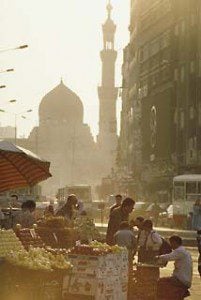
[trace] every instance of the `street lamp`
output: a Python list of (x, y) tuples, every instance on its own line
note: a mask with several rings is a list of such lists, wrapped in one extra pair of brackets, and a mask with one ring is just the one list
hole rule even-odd
[(0, 73), (13, 72), (15, 70), (12, 68), (4, 70), (0, 70)]
[(14, 103), (18, 101), (14, 99), (10, 99), (12, 100), (2, 102), (2, 100), (1, 102), (0, 100), (1, 104), (6, 103)]
[(28, 47), (28, 45), (24, 44), (26, 45), (21, 45), (17, 47), (15, 47), (4, 49), (0, 49), (0, 53), (14, 50), (19, 50), (24, 49)]
[[(14, 140), (15, 138), (15, 143), (16, 145), (17, 137), (17, 117), (22, 114), (25, 113), (29, 113), (33, 111), (32, 109), (29, 109), (16, 114), (16, 113), (9, 112), (4, 110), (5, 109), (0, 109), (0, 112), (4, 113), (8, 113), (9, 114), (14, 115), (15, 119), (15, 135)], [(11, 100), (8, 102), (13, 103), (14, 103), (18, 100)], [(26, 117), (22, 115), (21, 117), (23, 118), (27, 118)]]
[[(27, 121), (31, 121), (33, 124), (33, 120), (34, 121), (33, 130), (34, 128), (34, 133), (33, 137), (34, 135), (35, 150), (34, 152), (37, 154), (38, 154), (38, 126), (39, 126), (37, 121), (36, 119), (34, 120), (28, 117), (25, 115), (21, 115), (21, 118)], [(29, 111), (31, 111), (30, 109)]]
[[(32, 109), (28, 109), (28, 110), (22, 112), (15, 114), (17, 113), (12, 114), (15, 116), (15, 143), (16, 145), (17, 137), (17, 118), (18, 116), (23, 114), (24, 113), (29, 113), (33, 111)], [(23, 118), (27, 118), (25, 116), (21, 116)]]

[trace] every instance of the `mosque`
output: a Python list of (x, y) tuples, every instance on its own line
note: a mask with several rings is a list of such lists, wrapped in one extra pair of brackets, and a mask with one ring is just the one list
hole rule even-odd
[(117, 144), (116, 111), (117, 88), (115, 86), (115, 64), (117, 53), (114, 49), (114, 38), (116, 27), (111, 17), (112, 7), (110, 3), (107, 6), (107, 21), (102, 25), (103, 35), (103, 48), (100, 54), (102, 62), (102, 83), (98, 90), (100, 104), (99, 123), (99, 134), (97, 138), (97, 142), (94, 141), (89, 126), (83, 122), (84, 109), (81, 99), (61, 81), (58, 85), (45, 95), (42, 100), (39, 107), (39, 126), (33, 128), (28, 139), (19, 139), (18, 144), (29, 149), (51, 162), (51, 169), (52, 177), (42, 184), (43, 194), (54, 194), (60, 188), (70, 184), (86, 184), (95, 185), (100, 183), (102, 177), (108, 175), (115, 161)]

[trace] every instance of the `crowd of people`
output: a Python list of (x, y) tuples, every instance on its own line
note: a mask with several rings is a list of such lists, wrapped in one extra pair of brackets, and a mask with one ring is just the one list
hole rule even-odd
[[(107, 229), (106, 240), (107, 244), (112, 245), (119, 245), (128, 249), (129, 257), (129, 266), (132, 270), (134, 257), (135, 255), (139, 264), (155, 264), (159, 266), (164, 266), (170, 261), (174, 261), (175, 268), (171, 277), (165, 278), (161, 278), (158, 283), (158, 290), (159, 299), (163, 299), (163, 294), (167, 293), (171, 290), (173, 294), (179, 291), (187, 292), (191, 285), (192, 281), (192, 260), (191, 256), (186, 250), (182, 244), (182, 239), (178, 236), (174, 235), (169, 238), (169, 244), (153, 227), (153, 222), (149, 219), (145, 219), (141, 216), (136, 217), (133, 221), (128, 219), (135, 207), (135, 201), (131, 198), (127, 197), (124, 199), (119, 193), (116, 197), (116, 203), (110, 209), (109, 221)], [(36, 203), (31, 200), (23, 202), (20, 207), (17, 195), (12, 195), (12, 206), (19, 209), (12, 213), (12, 227), (19, 223), (24, 228), (31, 228), (36, 221), (34, 214), (36, 207)], [(85, 214), (82, 202), (73, 194), (68, 196), (64, 205), (55, 211), (54, 204), (50, 202), (44, 211), (44, 217), (57, 216), (61, 216), (70, 221), (74, 220), (75, 212), (79, 215)], [(193, 222), (194, 226), (198, 231), (197, 239), (199, 255), (198, 264), (198, 270), (201, 277), (201, 226), (199, 230), (201, 206), (200, 201), (197, 201), (194, 206), (195, 216)]]
[[(8, 221), (4, 227), (7, 229), (11, 228), (15, 228), (16, 224), (20, 224), (22, 228), (31, 228), (35, 222), (36, 223), (37, 219), (35, 215), (36, 207), (36, 203), (32, 200), (28, 200), (20, 203), (17, 195), (11, 195), (10, 207), (7, 210), (7, 215), (9, 215)], [(54, 203), (52, 202), (44, 209), (43, 216), (44, 217), (62, 216), (69, 221), (73, 220), (75, 213), (78, 215), (82, 213), (83, 215), (84, 213), (82, 205), (82, 202), (77, 199), (76, 195), (72, 194), (68, 196), (66, 201), (64, 205), (55, 210)], [(2, 211), (0, 209), (0, 219), (2, 222), (2, 224), (5, 223), (5, 217)]]
[[(188, 295), (188, 290), (191, 286), (192, 282), (192, 259), (190, 254), (182, 244), (182, 240), (180, 236), (174, 235), (169, 238), (169, 243), (154, 230), (152, 221), (139, 216), (134, 220), (129, 221), (129, 216), (133, 210), (136, 202), (130, 198), (126, 198), (120, 202), (121, 197), (118, 194), (116, 197), (117, 201), (115, 205), (111, 207), (107, 231), (106, 240), (109, 245), (117, 244), (121, 246), (127, 247), (129, 254), (129, 263), (132, 268), (133, 258), (137, 253), (138, 263), (155, 264), (159, 266), (165, 266), (170, 261), (174, 261), (174, 269), (172, 277), (160, 278), (157, 289), (158, 299), (178, 299), (173, 296), (179, 293), (184, 296)], [(201, 277), (201, 230), (198, 230), (198, 239), (197, 237), (199, 254), (198, 265), (198, 270)], [(134, 229), (137, 228), (137, 235)]]

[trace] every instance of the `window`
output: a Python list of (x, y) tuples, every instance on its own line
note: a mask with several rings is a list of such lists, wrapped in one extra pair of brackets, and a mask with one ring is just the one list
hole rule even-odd
[(139, 55), (140, 61), (141, 63), (144, 59), (144, 49), (142, 48), (141, 47)]
[(181, 72), (180, 76), (182, 76), (180, 78), (181, 82), (184, 82), (185, 76), (185, 69), (183, 65), (181, 68)]
[(165, 32), (161, 37), (161, 47), (162, 49), (169, 46), (170, 41), (169, 38), (169, 32)]
[(195, 71), (195, 61), (191, 61), (190, 66), (190, 73), (194, 73)]
[(189, 143), (188, 141), (189, 146), (189, 150), (190, 148), (192, 151), (193, 147), (193, 138), (189, 138)]
[(180, 128), (183, 129), (184, 129), (185, 122), (185, 118), (184, 111), (181, 111), (180, 114)]
[(196, 192), (196, 182), (187, 182), (186, 185), (186, 193), (189, 194), (195, 194)]
[(174, 80), (177, 81), (178, 79), (178, 71), (177, 67), (174, 71)]
[(181, 33), (184, 34), (185, 34), (186, 27), (185, 20), (182, 20), (181, 25)]
[(160, 42), (159, 38), (156, 38), (150, 45), (150, 54), (151, 56), (157, 54), (160, 50)]
[(177, 124), (178, 120), (178, 111), (179, 110), (175, 109), (174, 114), (174, 123)]
[(192, 13), (191, 16), (191, 21), (190, 19), (191, 23), (191, 26), (194, 26), (195, 24), (196, 19), (195, 14), (196, 13)]
[(200, 127), (201, 125), (201, 102), (199, 102), (198, 109), (198, 123)]
[(197, 137), (195, 135), (193, 138), (193, 149), (196, 149), (197, 147)]
[(189, 117), (191, 120), (194, 119), (195, 114), (194, 107), (192, 106), (190, 106), (189, 111)]
[(179, 28), (178, 24), (176, 24), (174, 30), (175, 37), (176, 36), (180, 35), (179, 34)]

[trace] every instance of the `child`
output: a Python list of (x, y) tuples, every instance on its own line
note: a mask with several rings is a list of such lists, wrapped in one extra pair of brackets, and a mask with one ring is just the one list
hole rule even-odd
[(114, 236), (115, 244), (122, 247), (126, 247), (128, 251), (129, 264), (130, 265), (128, 266), (132, 268), (133, 258), (136, 252), (137, 245), (137, 241), (134, 234), (130, 228), (129, 223), (124, 221), (120, 225), (120, 229), (116, 233)]

